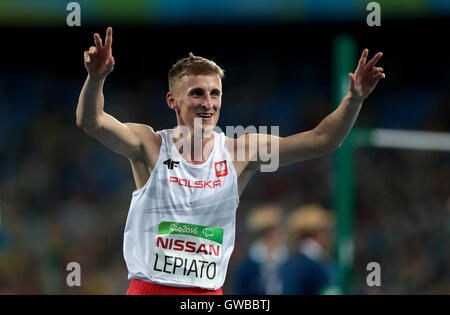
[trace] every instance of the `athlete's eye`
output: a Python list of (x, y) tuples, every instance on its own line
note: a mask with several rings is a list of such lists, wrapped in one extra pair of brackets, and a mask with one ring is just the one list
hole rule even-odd
[(202, 91), (200, 90), (193, 90), (191, 93), (192, 96), (199, 96), (203, 95)]

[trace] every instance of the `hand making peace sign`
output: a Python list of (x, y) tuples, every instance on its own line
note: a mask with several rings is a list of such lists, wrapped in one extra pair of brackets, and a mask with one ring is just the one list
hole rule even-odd
[(375, 55), (370, 61), (366, 63), (367, 58), (369, 50), (365, 49), (363, 52), (358, 64), (358, 66), (354, 73), (349, 73), (350, 80), (349, 89), (353, 96), (358, 98), (365, 99), (373, 90), (378, 82), (379, 79), (384, 79), (385, 75), (383, 72), (383, 68), (379, 67), (375, 67), (378, 60), (382, 57), (383, 53), (380, 52)]
[(105, 41), (105, 46), (102, 45), (102, 40), (99, 34), (97, 33), (94, 34), (94, 38), (95, 46), (91, 46), (88, 51), (84, 51), (84, 60), (85, 66), (88, 72), (91, 77), (101, 78), (105, 78), (113, 69), (115, 64), (114, 59), (111, 48), (112, 44), (112, 28), (108, 26)]

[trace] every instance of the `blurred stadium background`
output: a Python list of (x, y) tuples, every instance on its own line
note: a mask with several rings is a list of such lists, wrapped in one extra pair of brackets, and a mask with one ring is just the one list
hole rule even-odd
[[(128, 160), (110, 152), (75, 126), (75, 108), (86, 74), (81, 53), (92, 45), (94, 31), (104, 36), (107, 26), (113, 26), (116, 67), (105, 83), (105, 110), (120, 120), (150, 124), (156, 130), (175, 127), (175, 116), (165, 104), (168, 68), (190, 52), (212, 59), (225, 69), (223, 105), (219, 125), (224, 131), (227, 125), (280, 126), (281, 137), (313, 128), (336, 106), (336, 83), (333, 78), (336, 39), (343, 34), (353, 41), (355, 54), (350, 71), (354, 70), (361, 51), (367, 47), (371, 56), (379, 50), (385, 53), (380, 63), (388, 76), (365, 102), (355, 128), (450, 132), (450, 63), (446, 46), (450, 12), (450, 2), (443, 0), (378, 1), (381, 7), (381, 27), (369, 27), (366, 23), (368, 1), (333, 0), (147, 1), (77, 1), (81, 7), (81, 27), (67, 27), (66, 22), (68, 0), (1, 0), (0, 5), (0, 37), (2, 41), (0, 74), (0, 294), (123, 294), (128, 287), (127, 273), (122, 254), (123, 232), (134, 183)], [(350, 238), (351, 270), (345, 276), (345, 294), (450, 294), (450, 155), (448, 151), (383, 148), (356, 146), (347, 151), (352, 162), (345, 178), (350, 180), (350, 198), (344, 206), (345, 232)], [(224, 293), (233, 293), (233, 274), (248, 249), (252, 236), (247, 233), (245, 219), (249, 209), (265, 201), (278, 203), (287, 216), (294, 207), (311, 202), (318, 202), (337, 212), (336, 196), (344, 196), (339, 157), (334, 154), (254, 177), (242, 197), (237, 217), (236, 247), (230, 263)], [(66, 265), (73, 260), (81, 264), (82, 287), (66, 287)], [(373, 260), (381, 265), (381, 287), (373, 289), (366, 286), (366, 265)]]

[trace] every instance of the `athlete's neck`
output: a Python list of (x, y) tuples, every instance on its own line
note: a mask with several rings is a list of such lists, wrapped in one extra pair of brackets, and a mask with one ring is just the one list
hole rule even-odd
[(208, 158), (214, 146), (214, 133), (210, 130), (201, 130), (197, 131), (197, 129), (193, 130), (184, 126), (178, 126), (172, 130), (172, 137), (174, 142), (182, 157), (187, 161), (192, 164), (200, 164), (205, 162)]

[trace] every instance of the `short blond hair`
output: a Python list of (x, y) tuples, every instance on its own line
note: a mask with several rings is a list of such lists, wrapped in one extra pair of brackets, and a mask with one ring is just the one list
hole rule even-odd
[(217, 74), (221, 80), (222, 78), (223, 80), (225, 71), (213, 61), (199, 56), (194, 56), (192, 52), (190, 52), (189, 57), (181, 59), (174, 64), (169, 71), (168, 75), (169, 89), (170, 92), (175, 92), (178, 86), (179, 81), (186, 75), (206, 75)]

